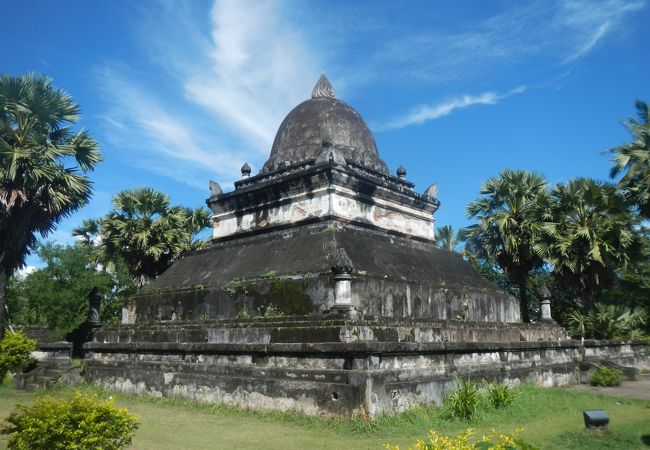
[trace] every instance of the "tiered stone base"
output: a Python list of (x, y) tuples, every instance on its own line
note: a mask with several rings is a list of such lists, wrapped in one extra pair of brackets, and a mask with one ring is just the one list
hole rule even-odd
[(167, 322), (143, 325), (125, 325), (100, 329), (94, 342), (84, 345), (87, 351), (86, 374), (88, 381), (122, 391), (160, 396), (181, 396), (205, 402), (217, 402), (260, 410), (296, 410), (307, 415), (343, 415), (366, 414), (372, 417), (378, 414), (398, 412), (419, 403), (440, 402), (446, 393), (454, 387), (455, 377), (506, 380), (515, 383), (530, 381), (545, 386), (560, 386), (578, 382), (580, 361), (608, 358), (622, 365), (647, 370), (650, 366), (645, 344), (640, 342), (567, 341), (563, 328), (548, 324), (497, 324), (450, 322), (421, 323), (404, 321), (348, 320), (265, 319), (261, 320), (196, 322)]

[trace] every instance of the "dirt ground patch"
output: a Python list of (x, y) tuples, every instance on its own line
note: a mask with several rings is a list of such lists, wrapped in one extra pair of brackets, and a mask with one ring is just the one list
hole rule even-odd
[(645, 400), (650, 400), (650, 373), (641, 374), (638, 381), (625, 381), (621, 386), (613, 387), (605, 387), (593, 386), (586, 384), (577, 385), (570, 388), (577, 391), (594, 393), (613, 396), (631, 398)]

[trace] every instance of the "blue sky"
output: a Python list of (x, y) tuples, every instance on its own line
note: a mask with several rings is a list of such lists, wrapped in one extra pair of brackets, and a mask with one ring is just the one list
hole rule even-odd
[[(49, 239), (71, 243), (70, 231), (84, 219), (106, 214), (115, 191), (147, 185), (170, 194), (174, 203), (200, 207), (208, 195), (208, 180), (213, 179), (229, 190), (246, 160), (256, 173), (267, 158), (276, 129), (286, 114), (299, 102), (308, 98), (320, 72), (326, 72), (340, 97), (358, 110), (373, 130), (381, 156), (393, 171), (402, 163), (420, 192), (433, 182), (438, 183), (441, 206), (436, 215), (438, 225), (466, 226), (465, 205), (478, 195), (481, 183), (504, 168), (518, 168), (542, 172), (552, 184), (582, 175), (606, 180), (611, 159), (603, 152), (630, 139), (619, 121), (634, 114), (634, 99), (650, 100), (648, 37), (650, 10), (647, 0), (503, 1), (228, 1), (24, 1), (7, 3), (3, 9), (3, 41), (0, 45), (0, 72), (17, 74), (32, 71), (49, 75), (83, 107), (82, 125), (101, 143), (104, 161), (91, 176), (95, 192), (92, 202), (59, 226)], [(27, 263), (37, 266), (38, 260), (31, 256)]]

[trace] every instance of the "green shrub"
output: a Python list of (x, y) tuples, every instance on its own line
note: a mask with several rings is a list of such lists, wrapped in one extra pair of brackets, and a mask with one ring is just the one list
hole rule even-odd
[(443, 404), (443, 411), (447, 417), (456, 420), (465, 420), (470, 421), (474, 419), (478, 411), (481, 399), (476, 382), (469, 379), (456, 380), (456, 390), (446, 397)]
[[(494, 430), (490, 435), (484, 435), (480, 440), (476, 440), (473, 429), (469, 428), (455, 436), (444, 436), (430, 429), (426, 440), (420, 439), (415, 442), (409, 449), (416, 450), (516, 450), (537, 450), (516, 436), (524, 430), (520, 428), (511, 433), (501, 433)], [(400, 450), (398, 446), (394, 446), (386, 443), (383, 447), (387, 450)]]
[(622, 379), (623, 371), (599, 365), (591, 377), (590, 384), (594, 386), (620, 386), (622, 383)]
[(0, 342), (0, 382), (8, 372), (15, 373), (21, 371), (29, 362), (31, 352), (36, 348), (36, 341), (28, 338), (21, 331), (15, 332), (6, 331), (4, 338)]
[(121, 449), (131, 444), (132, 435), (139, 425), (138, 417), (129, 413), (126, 409), (117, 408), (111, 400), (103, 401), (94, 396), (77, 394), (70, 400), (52, 398), (48, 396), (37, 399), (34, 405), (30, 407), (20, 404), (16, 408), (6, 420), (6, 424), (0, 429), (0, 433), (9, 435), (8, 448), (22, 450), (94, 449), (113, 450)]
[(491, 405), (495, 408), (500, 408), (505, 406), (513, 402), (516, 396), (516, 392), (506, 384), (497, 382), (493, 382), (491, 383), (485, 383), (485, 390), (487, 399)]

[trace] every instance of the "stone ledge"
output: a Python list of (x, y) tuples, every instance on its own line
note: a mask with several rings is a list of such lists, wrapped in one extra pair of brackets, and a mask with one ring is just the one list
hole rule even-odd
[[(165, 342), (141, 342), (133, 343), (111, 342), (106, 343), (92, 342), (84, 344), (84, 349), (89, 351), (108, 352), (124, 351), (129, 352), (149, 351), (154, 352), (209, 353), (306, 353), (314, 354), (323, 353), (341, 354), (358, 353), (398, 353), (471, 353), (477, 351), (500, 351), (551, 348), (582, 348), (581, 341), (573, 340), (565, 341), (549, 341), (485, 342), (432, 342), (428, 343), (360, 341), (352, 342), (304, 343), (251, 344), (241, 343), (187, 343)], [(633, 345), (648, 345), (643, 341), (625, 341), (620, 344)], [(615, 343), (601, 344), (597, 340), (593, 346), (606, 346)]]

